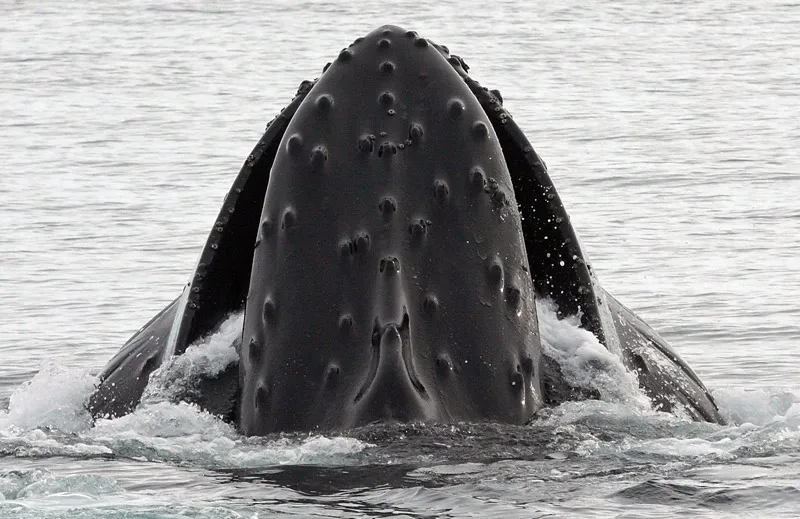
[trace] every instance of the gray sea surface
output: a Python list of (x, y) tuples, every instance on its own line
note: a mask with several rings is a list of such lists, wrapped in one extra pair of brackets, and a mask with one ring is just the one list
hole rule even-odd
[[(91, 1), (0, 1), (0, 416), (0, 516), (16, 518), (307, 517), (792, 517), (800, 510), (800, 3), (784, 1), (610, 2), (391, 2)], [(377, 428), (358, 437), (303, 435), (250, 439), (189, 405), (156, 402), (128, 416), (90, 426), (83, 407), (97, 372), (135, 330), (181, 293), (229, 186), (266, 124), (291, 98), (301, 81), (314, 78), (350, 41), (387, 22), (413, 29), (464, 58), (481, 84), (502, 90), (505, 104), (545, 162), (603, 286), (657, 329), (693, 367), (716, 397), (730, 425), (697, 424), (644, 409), (625, 399), (567, 404), (548, 411), (528, 428), (478, 426)]]

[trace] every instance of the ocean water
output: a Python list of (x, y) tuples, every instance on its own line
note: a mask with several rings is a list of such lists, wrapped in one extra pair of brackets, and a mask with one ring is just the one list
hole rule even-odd
[[(561, 7), (557, 2), (392, 2), (209, 2), (9, 0), (0, 4), (0, 336), (0, 517), (224, 518), (293, 517), (788, 517), (800, 513), (800, 148), (800, 35), (800, 4), (789, 2), (600, 2)], [(287, 103), (302, 80), (312, 78), (351, 41), (386, 22), (413, 29), (466, 59), (475, 80), (502, 91), (506, 106), (544, 160), (603, 285), (664, 335), (711, 389), (731, 425), (698, 424), (650, 411), (622, 372), (600, 402), (571, 403), (546, 411), (530, 428), (479, 425), (375, 427), (350, 436), (286, 435), (260, 439), (242, 438), (231, 427), (187, 405), (165, 402), (163, 393), (175, 379), (156, 380), (145, 405), (132, 415), (91, 425), (83, 409), (97, 372), (130, 335), (182, 290), (230, 183), (269, 119)], [(174, 378), (228, 355), (224, 329), (197, 347), (193, 364)], [(551, 340), (571, 340), (580, 330), (552, 320), (542, 305)]]

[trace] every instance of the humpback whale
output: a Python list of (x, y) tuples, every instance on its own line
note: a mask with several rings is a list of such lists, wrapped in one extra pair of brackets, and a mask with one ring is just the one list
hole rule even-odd
[(574, 318), (638, 377), (639, 385), (659, 410), (684, 412), (696, 420), (723, 422), (713, 398), (694, 372), (654, 330), (599, 285), (543, 162), (506, 109), (499, 91), (480, 86), (462, 58), (412, 31), (384, 25), (342, 50), (317, 80), (303, 82), (293, 100), (271, 122), (234, 180), (184, 292), (132, 337), (102, 371), (88, 406), (94, 416), (119, 416), (134, 410), (153, 372), (236, 312), (244, 312), (237, 362), (213, 377), (202, 377), (189, 399), (236, 424), (244, 435), (262, 435), (282, 431), (342, 430), (377, 422), (451, 422), (482, 421), (525, 425), (541, 408), (569, 400), (596, 397), (591, 390), (570, 386), (555, 361), (543, 355), (535, 301), (551, 299), (559, 318)]

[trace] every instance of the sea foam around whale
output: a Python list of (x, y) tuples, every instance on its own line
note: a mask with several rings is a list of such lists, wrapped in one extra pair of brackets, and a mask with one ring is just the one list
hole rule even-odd
[[(154, 373), (139, 409), (129, 415), (114, 419), (98, 419), (94, 426), (85, 405), (97, 379), (85, 370), (68, 368), (49, 362), (44, 364), (37, 375), (17, 388), (11, 397), (8, 410), (0, 411), (0, 446), (4, 452), (18, 455), (87, 455), (110, 454), (222, 466), (250, 466), (262, 464), (342, 462), (342, 456), (361, 452), (368, 444), (342, 437), (311, 436), (301, 442), (281, 441), (273, 444), (240, 436), (232, 426), (192, 405), (174, 400), (199, 374), (214, 375), (237, 359), (236, 345), (243, 317), (240, 312), (231, 316), (213, 333), (188, 348), (186, 352)], [(580, 328), (571, 320), (557, 320), (551, 303), (546, 301), (538, 304), (544, 353), (556, 359), (570, 383), (600, 391), (601, 401), (568, 402), (554, 409), (543, 409), (534, 425), (568, 426), (582, 421), (605, 422), (619, 426), (628, 421), (634, 434), (637, 425), (655, 424), (689, 430), (738, 432), (741, 437), (752, 436), (757, 431), (784, 429), (789, 438), (800, 433), (800, 397), (785, 391), (750, 391), (732, 388), (712, 390), (732, 426), (728, 427), (692, 423), (680, 417), (653, 411), (646, 396), (639, 390), (634, 376), (588, 332)], [(717, 447), (709, 447), (709, 453), (717, 452)]]

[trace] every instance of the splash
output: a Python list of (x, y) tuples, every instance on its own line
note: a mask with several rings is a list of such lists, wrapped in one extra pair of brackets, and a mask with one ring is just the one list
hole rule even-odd
[(555, 305), (550, 299), (540, 299), (536, 302), (543, 353), (558, 363), (567, 382), (573, 386), (597, 391), (603, 401), (623, 403), (641, 410), (649, 410), (651, 406), (650, 399), (640, 390), (637, 377), (626, 369), (621, 359), (606, 349), (593, 334), (579, 326), (579, 317), (575, 316), (559, 319), (556, 312)]
[[(21, 385), (12, 395), (8, 411), (0, 411), (0, 453), (22, 457), (113, 457), (171, 463), (209, 468), (253, 468), (286, 464), (312, 464), (319, 465), (349, 463), (370, 444), (352, 438), (299, 435), (268, 439), (242, 437), (232, 425), (192, 404), (180, 400), (191, 391), (199, 377), (214, 377), (238, 360), (237, 348), (242, 327), (243, 313), (236, 313), (225, 320), (218, 329), (189, 347), (184, 354), (169, 361), (152, 375), (141, 403), (133, 413), (114, 419), (98, 419), (95, 424), (85, 406), (97, 383), (96, 377), (83, 370), (65, 368), (54, 363), (45, 363), (33, 379)], [(31, 473), (39, 481), (38, 486), (49, 485), (53, 478)], [(8, 492), (16, 496), (19, 491)]]
[(149, 382), (142, 398), (143, 404), (165, 401), (178, 402), (196, 390), (197, 383), (203, 377), (212, 378), (218, 375), (230, 365), (237, 362), (239, 358), (238, 351), (240, 345), (244, 316), (244, 312), (239, 312), (230, 315), (211, 333), (203, 337), (188, 347), (182, 355), (172, 357), (151, 374)]
[(21, 384), (11, 395), (7, 413), (0, 414), (0, 428), (14, 427), (24, 431), (30, 431), (38, 428), (53, 429), (68, 433), (83, 431), (90, 427), (92, 420), (86, 408), (89, 396), (95, 387), (96, 379), (87, 370), (64, 367), (49, 361), (42, 364), (39, 371), (32, 379)]

